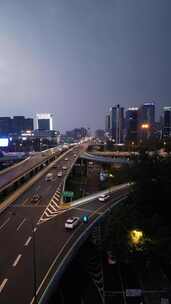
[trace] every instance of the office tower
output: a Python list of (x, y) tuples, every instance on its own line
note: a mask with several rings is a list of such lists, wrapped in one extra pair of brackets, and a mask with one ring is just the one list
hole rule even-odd
[(0, 133), (1, 137), (3, 135), (8, 135), (10, 133), (11, 129), (11, 121), (12, 121), (10, 117), (0, 117)]
[(25, 118), (24, 127), (25, 132), (27, 130), (31, 130), (32, 132), (33, 128), (33, 119), (31, 118)]
[(171, 106), (168, 106), (163, 108), (164, 113), (162, 114), (164, 114), (163, 117), (163, 136), (164, 138), (171, 137)]
[(110, 114), (108, 114), (110, 113), (106, 114), (105, 125), (105, 131), (108, 132), (110, 131)]
[(129, 142), (135, 143), (137, 142), (138, 134), (138, 108), (136, 107), (129, 107), (127, 111), (126, 112), (126, 118), (125, 122), (126, 132), (126, 140), (129, 144)]
[(36, 129), (41, 130), (53, 130), (52, 114), (46, 113), (39, 113), (41, 114), (36, 114)]
[(143, 123), (148, 124), (149, 124), (149, 126), (153, 127), (155, 124), (155, 104), (152, 100), (151, 102), (144, 102), (144, 103), (140, 108), (139, 115), (140, 113), (140, 123), (145, 124)]
[(155, 131), (155, 103), (152, 101), (148, 101), (150, 102), (144, 102), (144, 104), (140, 107), (139, 112), (139, 136), (140, 140), (144, 140), (148, 139), (154, 135)]
[(114, 105), (111, 109), (110, 107), (110, 125), (111, 133), (112, 137), (116, 144), (120, 144), (123, 143), (124, 124), (124, 109), (122, 106), (121, 108), (119, 104), (115, 106)]

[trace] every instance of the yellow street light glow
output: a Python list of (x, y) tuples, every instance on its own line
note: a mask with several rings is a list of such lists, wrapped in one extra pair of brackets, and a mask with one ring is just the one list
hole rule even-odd
[(149, 128), (149, 124), (142, 124), (141, 127), (143, 129), (148, 129)]
[(142, 241), (143, 233), (142, 231), (134, 230), (133, 229), (130, 233), (131, 240), (134, 245), (137, 245)]

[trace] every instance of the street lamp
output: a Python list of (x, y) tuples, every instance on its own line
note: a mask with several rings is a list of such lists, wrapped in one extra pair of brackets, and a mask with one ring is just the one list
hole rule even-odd
[(130, 235), (131, 243), (136, 246), (140, 244), (141, 242), (142, 244), (143, 232), (139, 230), (134, 229), (136, 230), (134, 230), (130, 231)]

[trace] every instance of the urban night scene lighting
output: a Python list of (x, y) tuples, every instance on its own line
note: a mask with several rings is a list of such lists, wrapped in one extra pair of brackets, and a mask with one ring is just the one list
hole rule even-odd
[(0, 0), (0, 102), (1, 106), (0, 121), (0, 304), (66, 304), (70, 303), (85, 304), (171, 304), (171, 231), (170, 210), (171, 188), (171, 92), (170, 88), (171, 70), (171, 35), (171, 0), (147, 0), (139, 1), (115, 0), (111, 1), (99, 0), (28, 0)]

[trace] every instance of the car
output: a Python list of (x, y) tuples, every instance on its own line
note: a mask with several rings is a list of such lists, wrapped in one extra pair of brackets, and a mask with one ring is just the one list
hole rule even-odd
[(67, 219), (65, 223), (65, 228), (68, 229), (73, 229), (79, 224), (80, 220), (80, 218), (78, 217), (71, 217)]
[(57, 176), (60, 177), (62, 177), (62, 171), (58, 172)]
[(55, 169), (57, 168), (57, 164), (55, 164), (51, 167)]
[(107, 260), (109, 265), (113, 265), (117, 263), (115, 256), (113, 255), (111, 251), (108, 251), (107, 254)]
[(52, 173), (48, 173), (45, 177), (45, 181), (51, 181), (53, 178), (53, 174)]
[(65, 166), (63, 166), (62, 169), (65, 170), (68, 168)]
[(65, 161), (68, 161), (68, 158), (65, 158)]
[(107, 201), (105, 200), (109, 199), (110, 195), (106, 194), (101, 194), (103, 195), (99, 195), (101, 196), (97, 199), (100, 201)]
[(31, 202), (34, 203), (38, 202), (40, 200), (41, 196), (37, 193), (33, 195)]

